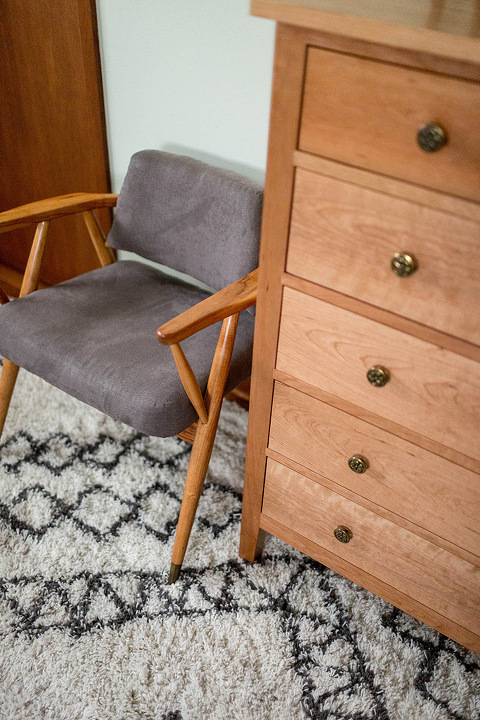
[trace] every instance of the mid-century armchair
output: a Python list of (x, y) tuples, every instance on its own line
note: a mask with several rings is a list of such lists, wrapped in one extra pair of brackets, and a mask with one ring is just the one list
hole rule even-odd
[[(169, 582), (178, 579), (210, 458), (224, 395), (249, 376), (255, 315), (248, 309), (255, 304), (262, 197), (262, 187), (239, 175), (181, 156), (150, 150), (133, 155), (120, 195), (106, 194), (74, 194), (37, 202), (0, 213), (0, 233), (34, 222), (37, 227), (18, 299), (11, 300), (0, 290), (0, 354), (5, 357), (0, 382), (0, 435), (3, 430), (19, 367), (25, 368), (60, 389), (145, 434), (164, 437), (175, 435), (194, 441), (175, 538)], [(81, 212), (102, 267), (54, 286), (37, 291), (49, 223), (59, 216)], [(218, 290), (211, 293), (197, 285), (139, 261), (116, 261), (112, 248), (132, 251)], [(117, 205), (108, 245), (93, 210)]]

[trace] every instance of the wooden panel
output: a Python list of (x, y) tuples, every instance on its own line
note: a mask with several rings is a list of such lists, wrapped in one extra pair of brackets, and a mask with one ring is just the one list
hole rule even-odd
[[(104, 118), (94, 0), (76, 0), (67, 3), (60, 0), (12, 0), (0, 5), (0, 17), (2, 28), (0, 36), (0, 60), (2, 68), (2, 102), (0, 106), (0, 211), (47, 197), (74, 192), (107, 192), (109, 187)], [(99, 265), (81, 217), (57, 220), (51, 227), (41, 278), (46, 283), (57, 282)], [(32, 230), (28, 228), (2, 237), (0, 243), (0, 262), (20, 271), (24, 269), (32, 237)], [(106, 231), (110, 223), (110, 211), (102, 211), (99, 215)]]
[[(378, 39), (372, 43), (358, 37), (336, 34), (327, 31), (310, 29), (290, 24), (289, 31), (296, 34), (298, 41), (306, 46), (311, 46), (323, 48), (392, 63), (447, 75), (476, 81), (480, 81), (480, 72), (478, 62), (478, 49), (480, 40), (476, 38), (473, 44), (475, 48), (475, 52), (463, 55), (461, 51), (450, 55), (446, 53), (445, 36), (442, 36), (444, 53), (435, 55), (426, 53), (420, 48), (410, 51), (397, 45), (379, 44)], [(450, 47), (460, 48), (457, 37), (453, 37)], [(358, 18), (352, 18), (354, 23)]]
[(476, 460), (448, 447), (415, 432), (406, 427), (344, 399), (319, 388), (275, 368), (274, 373), (275, 380), (306, 394), (342, 411), (359, 418), (370, 424), (393, 434), (426, 450), (442, 457), (475, 473), (480, 476), (480, 460)]
[(441, 0), (437, 3), (429, 0), (326, 0), (251, 0), (252, 13), (261, 17), (271, 18), (281, 22), (340, 35), (347, 40), (360, 40), (402, 49), (440, 57), (456, 58), (478, 63), (480, 27), (480, 9), (477, 0)]
[(277, 30), (268, 160), (263, 211), (259, 269), (257, 308), (253, 354), (251, 402), (249, 418), (240, 546), (240, 556), (253, 561), (261, 542), (257, 544), (265, 466), (265, 450), (268, 440), (268, 430), (273, 389), (273, 371), (275, 360), (282, 294), (281, 277), (284, 270), (294, 175), (292, 158), (296, 143), (302, 95), (305, 49), (292, 28), (282, 26)]
[[(480, 528), (478, 524), (480, 513), (480, 479), (478, 475), (328, 405), (284, 385), (276, 382), (269, 443), (269, 448), (418, 525), (480, 557)], [(369, 461), (369, 467), (364, 474), (357, 474), (348, 467), (348, 459), (355, 455), (362, 455)]]
[(379, 322), (431, 343), (438, 345), (455, 353), (480, 362), (480, 345), (476, 345), (417, 322), (398, 314), (391, 312), (349, 296), (284, 272), (282, 283), (286, 286), (351, 311), (355, 313)]
[[(262, 514), (282, 523), (326, 549), (419, 601), (464, 627), (476, 633), (480, 632), (480, 569), (427, 541), (287, 468), (269, 459), (268, 463)], [(339, 526), (349, 527), (352, 533), (352, 540), (346, 544), (338, 542), (332, 532)]]
[(294, 154), (294, 164), (298, 167), (364, 187), (457, 215), (480, 223), (480, 205), (476, 202), (440, 192), (348, 165), (343, 164), (315, 155), (296, 150)]
[[(457, 42), (461, 44), (462, 36), (471, 37), (480, 37), (478, 2), (474, 0), (443, 0), (439, 3), (431, 0), (404, 0), (400, 3), (396, 0), (252, 0), (252, 12), (255, 13), (263, 8), (265, 13), (270, 9), (268, 16), (277, 19), (291, 23), (300, 23), (302, 16), (307, 18), (306, 11), (312, 10), (308, 27), (315, 27), (314, 18), (323, 19), (327, 23), (329, 16), (331, 22), (344, 22), (347, 27), (350, 20), (356, 20), (357, 34), (362, 27), (361, 20), (392, 24), (391, 32), (400, 32), (404, 27), (442, 31), (454, 35)], [(377, 36), (371, 40), (381, 40)], [(428, 50), (422, 45), (421, 50)], [(288, 16), (283, 18), (288, 11)]]
[[(278, 369), (401, 425), (472, 458), (480, 459), (480, 440), (478, 429), (480, 422), (480, 366), (473, 361), (371, 320), (285, 287), (277, 362)], [(365, 377), (368, 369), (375, 365), (386, 366), (392, 377), (384, 387), (373, 387)]]
[[(298, 169), (296, 175), (294, 199), (287, 265), (287, 271), (474, 343), (480, 344), (480, 315), (473, 310), (480, 304), (480, 285), (477, 268), (480, 263), (480, 224), (413, 203)], [(417, 269), (410, 277), (399, 277), (393, 273), (390, 263), (395, 253), (405, 251), (414, 256), (419, 264)]]
[(266, 452), (267, 457), (281, 464), (344, 497), (358, 504), (380, 516), (404, 528), (463, 559), (480, 568), (480, 556), (472, 553), (464, 548), (454, 544), (439, 535), (432, 532), (408, 519), (401, 516), (344, 486), (335, 482), (324, 475), (314, 471), (269, 448)]
[[(304, 106), (300, 132), (299, 149), (306, 151), (469, 198), (480, 201), (480, 144), (475, 128), (480, 126), (480, 84), (333, 52), (311, 47), (308, 56)], [(429, 122), (438, 123), (448, 135), (447, 145), (438, 152), (426, 153), (417, 146), (416, 136), (419, 128)]]

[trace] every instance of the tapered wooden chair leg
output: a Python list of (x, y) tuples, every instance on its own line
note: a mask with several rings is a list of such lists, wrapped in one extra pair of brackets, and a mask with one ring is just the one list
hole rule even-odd
[[(38, 286), (40, 270), (45, 249), (50, 220), (46, 220), (38, 223), (28, 259), (20, 290), (19, 297), (23, 297), (36, 290)], [(6, 359), (4, 359), (0, 383), (0, 438), (3, 430), (9, 407), (19, 370), (19, 366)]]
[(206, 424), (199, 423), (197, 430), (187, 474), (182, 503), (175, 538), (172, 560), (168, 582), (170, 584), (178, 579), (185, 554), (206, 474), (208, 469), (218, 423), (219, 410), (215, 418), (210, 415), (209, 420)]
[(205, 404), (207, 411), (207, 422), (198, 424), (189, 465), (175, 539), (170, 572), (168, 583), (172, 584), (178, 579), (183, 561), (208, 467), (216, 434), (230, 363), (238, 322), (238, 314), (225, 319), (223, 323), (212, 366), (205, 396)]
[(2, 434), (15, 384), (18, 376), (19, 366), (4, 358), (2, 371), (0, 379), (0, 438)]

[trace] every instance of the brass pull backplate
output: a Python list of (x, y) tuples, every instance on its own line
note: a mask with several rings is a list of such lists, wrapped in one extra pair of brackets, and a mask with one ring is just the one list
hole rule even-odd
[(429, 123), (419, 128), (417, 135), (417, 142), (420, 148), (425, 152), (430, 153), (437, 152), (446, 145), (447, 139), (446, 134), (440, 126), (434, 123)]
[(350, 542), (353, 536), (351, 530), (344, 526), (338, 526), (334, 531), (334, 536), (339, 542), (346, 543)]
[(354, 472), (358, 474), (362, 474), (366, 472), (369, 468), (369, 464), (368, 460), (364, 457), (360, 455), (353, 455), (348, 461), (349, 468)]
[(389, 370), (382, 366), (372, 366), (367, 372), (367, 378), (371, 385), (375, 387), (381, 387), (385, 386), (390, 379), (390, 375)]
[(406, 252), (401, 252), (399, 253), (395, 253), (391, 261), (391, 269), (398, 277), (408, 277), (417, 269), (418, 265), (416, 258), (412, 255)]

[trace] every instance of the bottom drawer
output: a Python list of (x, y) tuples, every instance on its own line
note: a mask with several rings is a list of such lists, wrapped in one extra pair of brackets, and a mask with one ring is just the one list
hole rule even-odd
[[(285, 385), (277, 382), (275, 386), (269, 442), (269, 448), (318, 474), (383, 507), (478, 557), (476, 564), (480, 564), (480, 476), (443, 458)], [(365, 457), (370, 465), (364, 473), (358, 474), (349, 468), (348, 459), (356, 454)]]
[[(273, 519), (375, 577), (415, 599), (438, 613), (475, 633), (480, 633), (480, 569), (409, 531), (276, 462), (268, 459), (262, 514)], [(351, 537), (347, 543), (340, 542), (333, 533), (337, 528), (347, 528)]]

